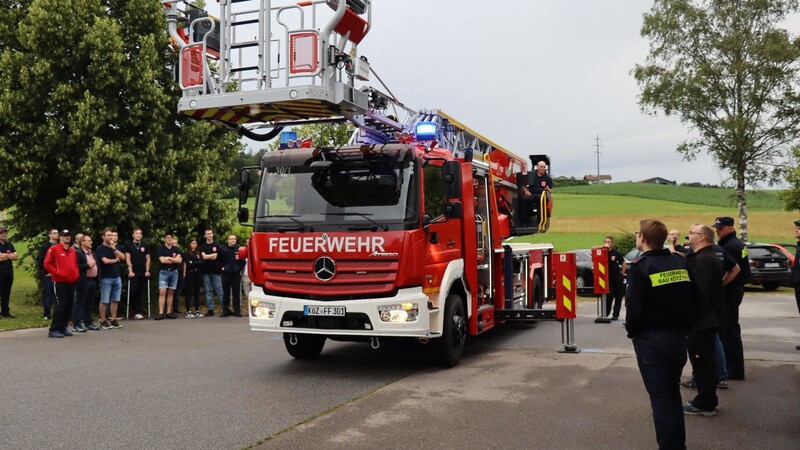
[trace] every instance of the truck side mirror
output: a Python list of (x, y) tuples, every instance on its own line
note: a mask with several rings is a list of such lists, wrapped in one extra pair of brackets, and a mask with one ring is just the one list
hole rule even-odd
[(247, 203), (248, 196), (250, 187), (250, 174), (247, 169), (243, 168), (240, 173), (239, 194), (239, 204), (242, 205)]
[(462, 182), (461, 175), (461, 164), (457, 161), (446, 161), (443, 166), (444, 194), (445, 198), (461, 198), (461, 186)]
[(239, 223), (244, 224), (248, 222), (249, 218), (249, 212), (248, 208), (244, 207), (240, 207), (237, 214), (237, 218), (239, 222)]
[(459, 201), (453, 201), (455, 202), (450, 202), (445, 205), (444, 210), (444, 216), (448, 219), (455, 218), (459, 218), (459, 219), (463, 217), (463, 204)]

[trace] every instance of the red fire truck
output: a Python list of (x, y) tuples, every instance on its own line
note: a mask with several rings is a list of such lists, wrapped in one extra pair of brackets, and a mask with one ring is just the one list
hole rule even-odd
[[(355, 83), (368, 81), (372, 72), (366, 59), (358, 55), (357, 45), (370, 29), (371, 0), (314, 0), (295, 3), (261, 0), (249, 2), (221, 2), (219, 21), (197, 13), (181, 13), (173, 3), (166, 3), (172, 39), (180, 49), (181, 113), (230, 126), (255, 139), (270, 139), (295, 124), (350, 121), (356, 127), (349, 144), (341, 147), (316, 146), (284, 131), (280, 149), (266, 153), (259, 167), (241, 172), (239, 220), (254, 227), (248, 251), (248, 274), (255, 287), (248, 297), (250, 329), (282, 334), (287, 351), (295, 358), (313, 358), (320, 354), (327, 339), (369, 342), (376, 350), (385, 339), (408, 338), (433, 348), (438, 360), (448, 367), (458, 363), (468, 336), (480, 334), (508, 321), (556, 319), (556, 309), (543, 309), (544, 300), (556, 296), (551, 244), (513, 243), (512, 236), (542, 232), (548, 228), (547, 193), (523, 198), (521, 186), (532, 183), (527, 161), (497, 145), (441, 111), (415, 111), (373, 87), (356, 88)], [(257, 178), (258, 190), (254, 214), (243, 206)], [(533, 164), (549, 160), (545, 155), (530, 156)], [(251, 9), (233, 8), (250, 2)]]

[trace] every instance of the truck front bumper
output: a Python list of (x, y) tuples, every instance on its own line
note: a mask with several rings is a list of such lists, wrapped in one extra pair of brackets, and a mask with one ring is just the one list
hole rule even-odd
[[(261, 289), (255, 289), (249, 293), (248, 301), (249, 324), (252, 331), (261, 331), (281, 333), (296, 333), (347, 336), (418, 337), (438, 337), (438, 333), (431, 333), (430, 328), (431, 315), (439, 310), (428, 310), (428, 298), (422, 291), (421, 287), (399, 289), (395, 296), (385, 298), (331, 301), (306, 300), (265, 294)], [(381, 320), (381, 310), (397, 309), (399, 305), (416, 306), (416, 320), (399, 322)], [(335, 308), (343, 307), (345, 312), (343, 316), (314, 316), (306, 314), (307, 308), (326, 307), (329, 311)]]

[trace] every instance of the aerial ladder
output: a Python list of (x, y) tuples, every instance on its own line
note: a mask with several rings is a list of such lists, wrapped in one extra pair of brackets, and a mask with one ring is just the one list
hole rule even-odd
[[(496, 183), (504, 185), (500, 200), (508, 204), (509, 213), (522, 210), (517, 194), (526, 178), (513, 176), (519, 173), (528, 176), (520, 158), (461, 123), (441, 110), (413, 110), (398, 100), (374, 72), (365, 56), (359, 54), (358, 46), (371, 29), (372, 0), (307, 0), (296, 2), (274, 0), (219, 0), (220, 18), (214, 18), (187, 2), (164, 2), (171, 42), (178, 48), (178, 80), (183, 93), (178, 105), (178, 112), (198, 120), (216, 121), (251, 139), (265, 141), (275, 138), (285, 127), (313, 123), (351, 122), (356, 128), (349, 144), (376, 144), (409, 141), (416, 136), (418, 127), (426, 125), (437, 133), (429, 141), (451, 150), (455, 157), (472, 159), (489, 164)], [(514, 217), (515, 234), (529, 234), (548, 231), (550, 215), (542, 209), (533, 227), (523, 228), (518, 217)], [(386, 93), (368, 85), (372, 75), (381, 83)], [(531, 155), (532, 166), (542, 159), (550, 166), (546, 155)]]

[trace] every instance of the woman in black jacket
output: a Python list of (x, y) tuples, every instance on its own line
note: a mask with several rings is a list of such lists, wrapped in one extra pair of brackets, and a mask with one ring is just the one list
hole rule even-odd
[(198, 242), (196, 238), (191, 238), (186, 250), (183, 255), (184, 269), (184, 284), (185, 304), (187, 311), (186, 318), (201, 318), (205, 316), (200, 311), (200, 287), (202, 283), (202, 273), (200, 270), (203, 263), (198, 247)]

